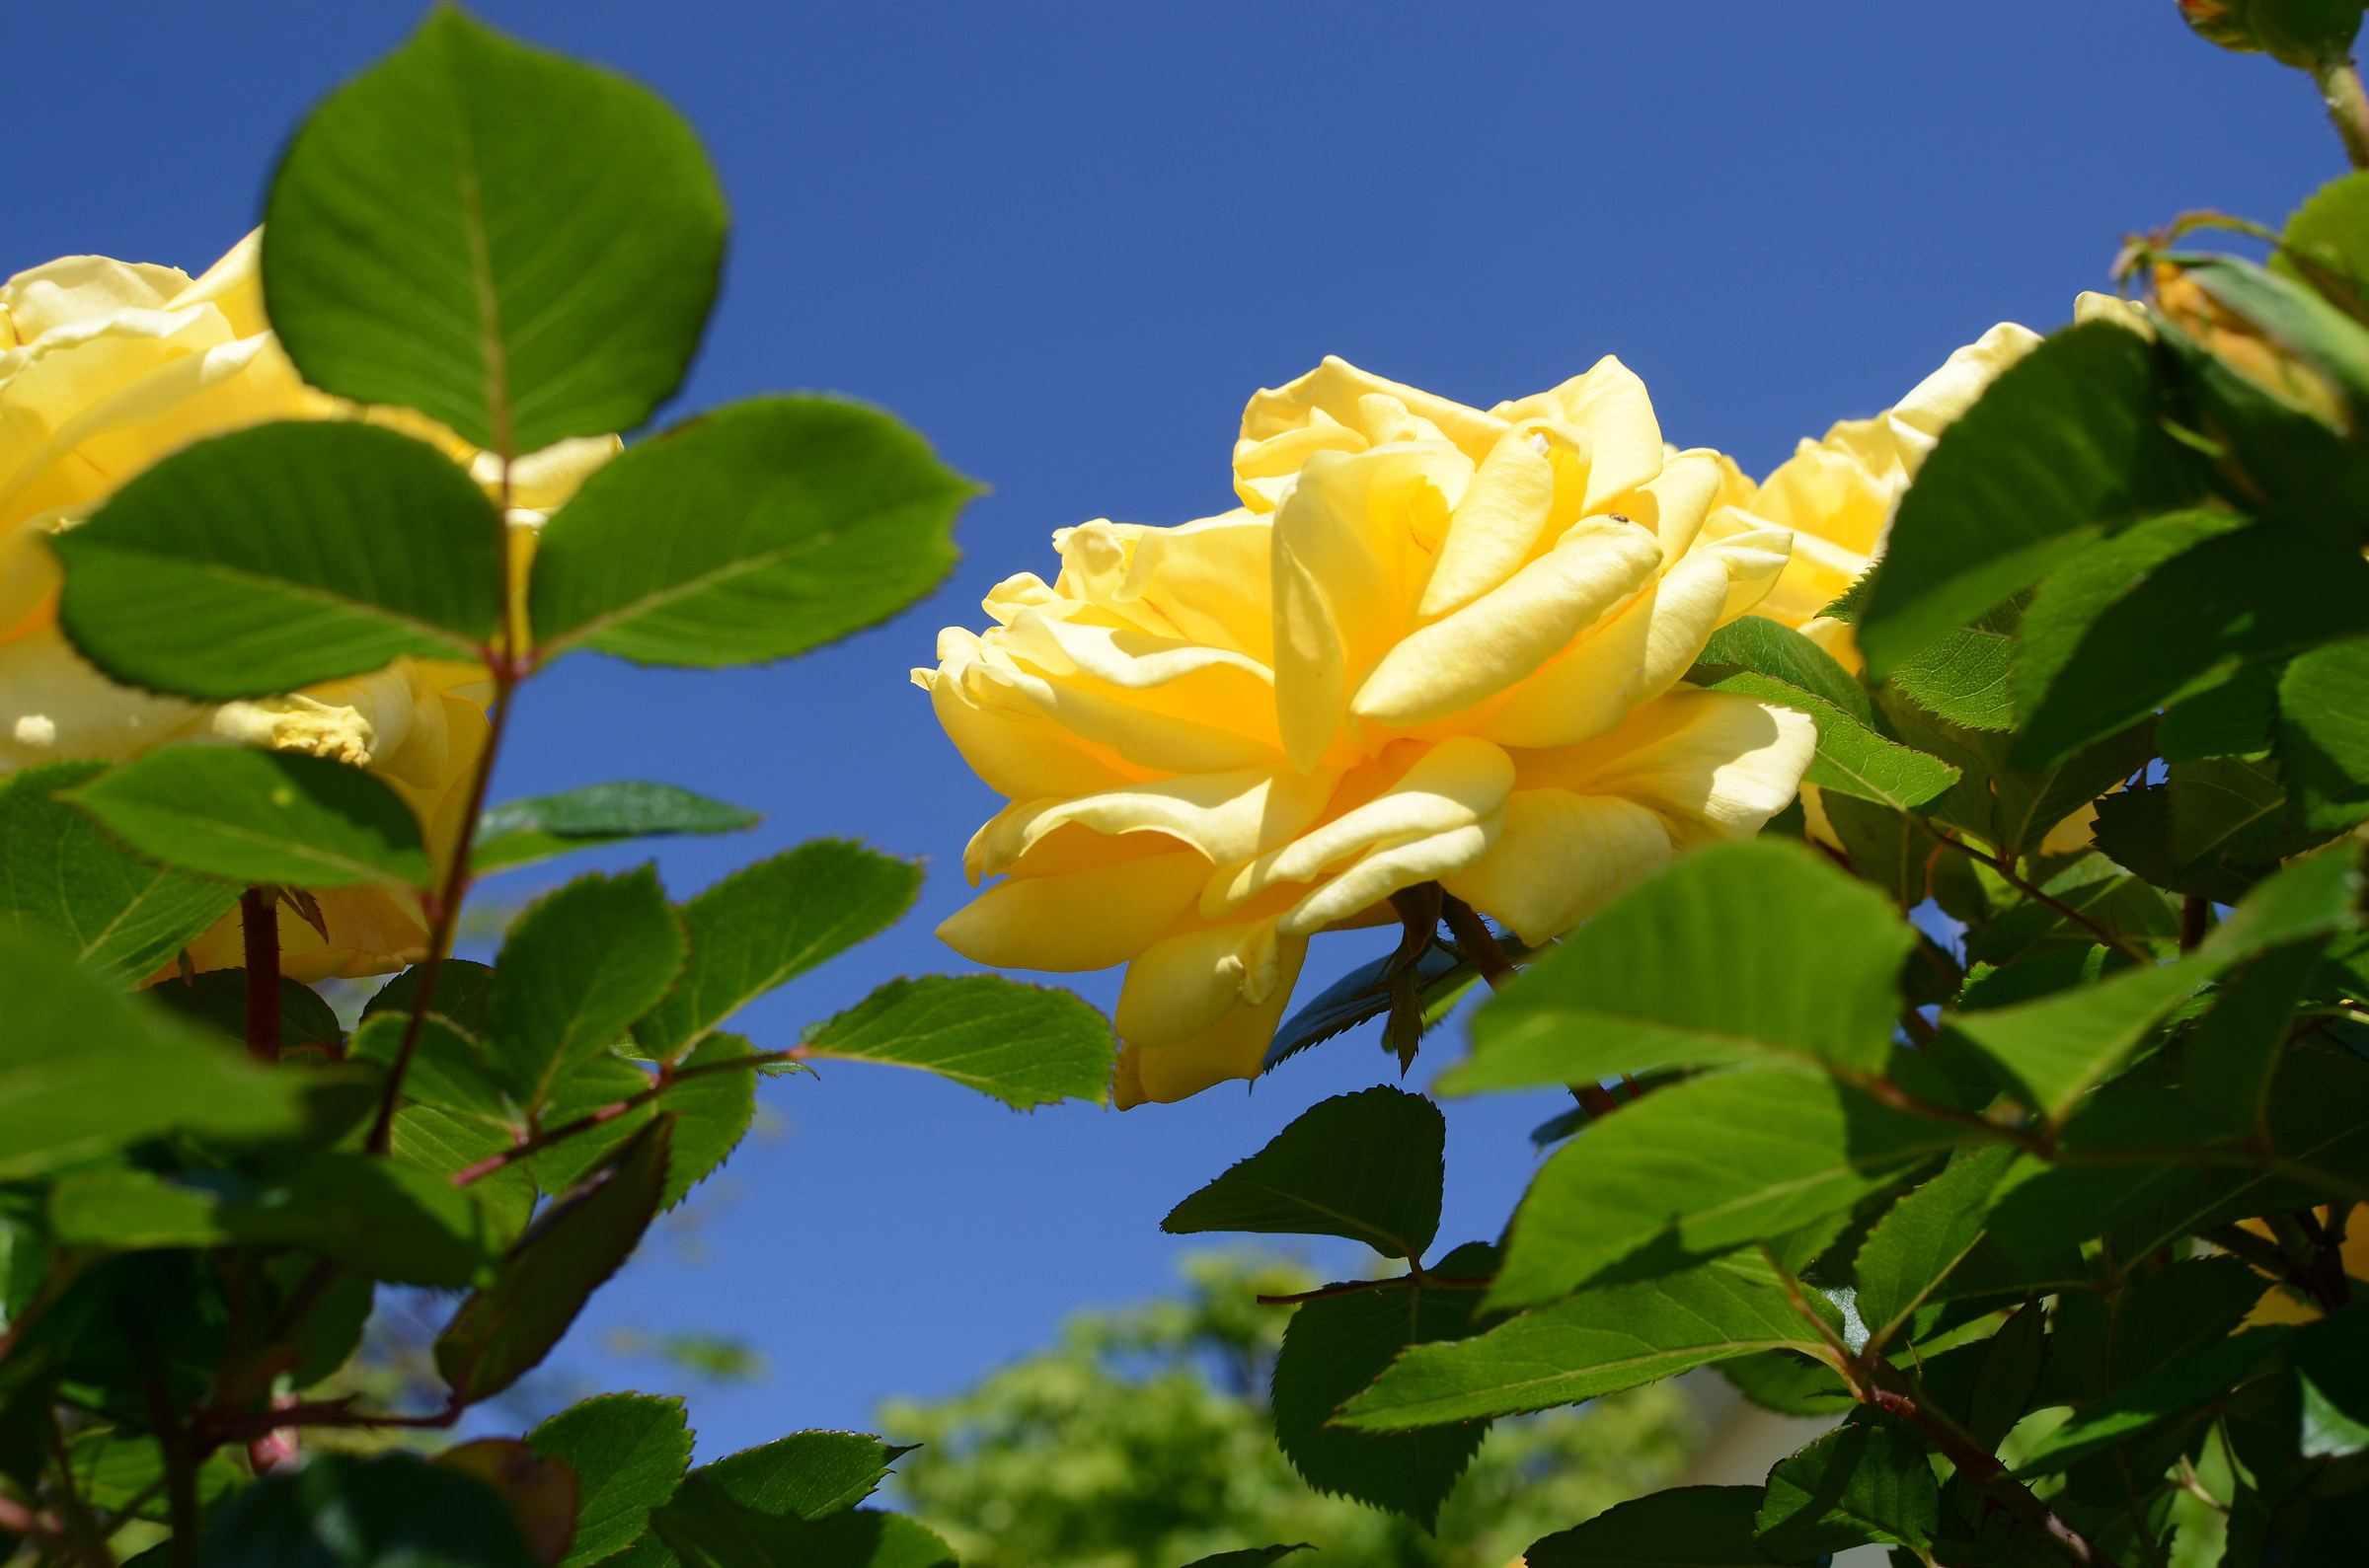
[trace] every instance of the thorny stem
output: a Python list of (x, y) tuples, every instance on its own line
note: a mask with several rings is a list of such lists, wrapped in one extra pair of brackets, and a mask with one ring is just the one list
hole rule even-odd
[(280, 1056), (281, 1028), (279, 986), (280, 978), (280, 950), (275, 897), (268, 889), (251, 885), (239, 896), (245, 967), (244, 1034), (249, 1054), (267, 1065), (276, 1063)]
[(1913, 1383), (1884, 1358), (1876, 1355), (1864, 1364), (1865, 1379), (1857, 1390), (1862, 1401), (1913, 1423), (1956, 1467), (1960, 1480), (1986, 1495), (2016, 1518), (2041, 1531), (2070, 1561), (2087, 1567), (2102, 1561), (2085, 1537), (2055, 1514), (1954, 1421), (1920, 1398)]
[(767, 1065), (800, 1059), (798, 1047), (787, 1051), (760, 1053), (742, 1058), (677, 1068), (650, 1088), (603, 1106), (578, 1119), (548, 1130), (455, 1172), (450, 1179), (452, 1186), (466, 1186), (508, 1165), (533, 1157), (556, 1144), (596, 1128), (656, 1099), (675, 1083), (691, 1079), (737, 1070), (755, 1070)]
[(279, 1428), (322, 1427), (393, 1428), (422, 1430), (445, 1430), (456, 1424), (467, 1407), (456, 1399), (445, 1411), (425, 1416), (371, 1415), (350, 1408), (359, 1395), (349, 1395), (335, 1400), (293, 1404), (260, 1412), (227, 1412), (210, 1415), (203, 1432), (209, 1448), (227, 1442), (245, 1442)]
[(2355, 169), (2369, 168), (2369, 95), (2364, 94), (2362, 79), (2352, 58), (2340, 56), (2315, 65), (2312, 72), (2332, 122), (2344, 144), (2349, 161)]
[(2061, 916), (2091, 931), (2101, 940), (2142, 963), (2154, 964), (2154, 956), (2130, 941), (2118, 933), (2080, 910), (2046, 893), (2016, 870), (2010, 861), (1973, 847), (1913, 813), (1908, 819), (1940, 843), (1989, 866), (2011, 885), (2026, 896), (2054, 910)]
[(70, 1454), (52, 1407), (49, 1423), (52, 1454), (57, 1463), (59, 1476), (58, 1497), (69, 1542), (75, 1553), (90, 1568), (115, 1568), (115, 1557), (106, 1542), (106, 1536), (76, 1487)]
[(152, 1377), (144, 1386), (152, 1430), (163, 1460), (172, 1532), (171, 1549), (176, 1568), (193, 1568), (195, 1542), (200, 1520), (196, 1488), (195, 1467), (188, 1443), (188, 1434), (176, 1414), (163, 1377)]
[(1492, 990), (1501, 990), (1517, 976), (1517, 970), (1472, 906), (1443, 892), (1441, 902), (1442, 917)]
[(2178, 942), (2180, 952), (2184, 954), (2193, 951), (2203, 940), (2209, 930), (2211, 901), (2199, 895), (2187, 895), (2182, 902)]

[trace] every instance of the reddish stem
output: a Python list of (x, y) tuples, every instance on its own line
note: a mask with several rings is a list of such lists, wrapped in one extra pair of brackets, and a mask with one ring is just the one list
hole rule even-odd
[(248, 886), (241, 895), (240, 904), (245, 969), (245, 1038), (250, 1055), (262, 1062), (274, 1065), (279, 1059), (281, 1042), (280, 980), (280, 948), (275, 896), (261, 886)]

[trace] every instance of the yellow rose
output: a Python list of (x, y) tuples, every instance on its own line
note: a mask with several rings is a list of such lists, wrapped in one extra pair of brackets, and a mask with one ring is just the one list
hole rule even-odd
[[(190, 442), (261, 422), (293, 418), (370, 418), (431, 441), (494, 488), (499, 466), (441, 427), (406, 411), (363, 409), (305, 386), (267, 327), (257, 274), (261, 233), (250, 235), (195, 281), (174, 268), (89, 257), (62, 258), (0, 284), (0, 777), (58, 759), (127, 760), (165, 742), (228, 743), (297, 749), (368, 767), (413, 804), (437, 855), (450, 852), (486, 731), (486, 672), (472, 664), (400, 659), (383, 670), (277, 698), (209, 706), (115, 685), (82, 659), (54, 625), (59, 572), (44, 538), (88, 518), (120, 485)], [(326, 936), (284, 907), (279, 919), (284, 970), (302, 980), (388, 972), (423, 956), (428, 933), (416, 903), (376, 888), (319, 889)], [(565, 442), (512, 464), (513, 553), (522, 560), (540, 524), (619, 443), (611, 437)], [(192, 942), (189, 952), (200, 970), (244, 963), (235, 916)]]
[(1755, 613), (1802, 632), (1855, 671), (1862, 663), (1850, 626), (1820, 616), (1879, 557), (1893, 511), (1942, 432), (1981, 396), (1993, 379), (2039, 343), (2039, 336), (2014, 323), (2001, 323), (1952, 354), (1893, 407), (1868, 419), (1838, 421), (1821, 441), (1800, 440), (1795, 454), (1757, 485), (1731, 470), (1721, 500), (1794, 536), (1793, 560)]
[(1071, 971), (1129, 964), (1117, 1009), (1119, 1104), (1177, 1100), (1229, 1078), (1255, 1078), (1315, 933), (1396, 921), (1389, 894), (1432, 879), (1533, 942), (1561, 933), (1689, 847), (1753, 834), (1793, 797), (1815, 741), (1803, 714), (1679, 684), (1713, 629), (1755, 605), (1785, 567), (1785, 533), (1715, 509), (1722, 473), (1716, 453), (1667, 451), (1642, 382), (1610, 358), (1563, 387), (1483, 412), (1364, 374), (1337, 359), (1248, 406), (1234, 467), (1244, 508), (1169, 529), (1095, 522), (1054, 535), (1063, 568), (1050, 586), (1029, 573), (1004, 581), (984, 603), (996, 627), (941, 634), (938, 668), (914, 672), (965, 761), (1011, 804), (981, 828), (965, 854), (970, 879), (1001, 878), (938, 933), (966, 957), (995, 966)]

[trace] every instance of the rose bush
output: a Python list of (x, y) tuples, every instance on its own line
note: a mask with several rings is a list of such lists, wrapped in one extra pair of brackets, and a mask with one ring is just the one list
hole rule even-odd
[(1732, 468), (1714, 452), (1666, 449), (1643, 384), (1610, 357), (1559, 388), (1483, 411), (1369, 375), (1337, 359), (1249, 403), (1233, 464), (1242, 508), (1169, 529), (1098, 521), (1055, 534), (1063, 567), (1051, 585), (1027, 572), (1000, 583), (984, 602), (994, 628), (941, 634), (938, 667), (914, 672), (964, 759), (1009, 804), (977, 832), (965, 855), (971, 880), (999, 879), (939, 931), (963, 955), (991, 965), (1071, 972), (1129, 965), (1117, 1008), (1119, 1103), (1178, 1100), (1227, 1079), (1256, 1077), (1315, 933), (1395, 922), (1390, 894), (1432, 880), (1534, 943), (1563, 933), (1690, 847), (1753, 834), (1792, 798), (1814, 746), (1812, 721), (1797, 711), (1681, 684), (1711, 632), (1757, 605), (1787, 566), (1788, 535), (1722, 499)]
[[(454, 842), (470, 772), (485, 743), (486, 673), (474, 664), (403, 658), (378, 671), (266, 700), (205, 706), (114, 683), (81, 658), (55, 625), (59, 570), (43, 540), (90, 517), (119, 485), (191, 442), (269, 420), (368, 417), (432, 441), (494, 487), (499, 469), (448, 431), (408, 411), (366, 409), (308, 387), (280, 348), (266, 317), (258, 269), (259, 230), (194, 280), (176, 268), (90, 256), (60, 258), (0, 284), (0, 775), (67, 759), (126, 760), (167, 742), (212, 742), (294, 749), (369, 767), (409, 801), (438, 856)], [(428, 930), (416, 903), (375, 886), (319, 890), (320, 931), (288, 906), (278, 914), (284, 968), (302, 981), (387, 972), (423, 956)], [(530, 551), (535, 530), (620, 443), (604, 438), (566, 442), (512, 465), (513, 548)], [(230, 916), (188, 948), (197, 970), (243, 963), (238, 920)]]

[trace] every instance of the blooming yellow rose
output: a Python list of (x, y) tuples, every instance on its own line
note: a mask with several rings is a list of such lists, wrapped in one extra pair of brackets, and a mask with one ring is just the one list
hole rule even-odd
[(1786, 534), (1715, 507), (1723, 475), (1716, 453), (1666, 450), (1643, 383), (1610, 358), (1555, 390), (1482, 411), (1365, 374), (1337, 359), (1248, 405), (1234, 466), (1243, 508), (1170, 529), (1095, 522), (1053, 536), (1063, 566), (1052, 585), (1025, 572), (998, 585), (984, 603), (996, 627), (941, 633), (938, 668), (914, 672), (965, 761), (1009, 802), (969, 843), (966, 871), (1000, 879), (939, 931), (964, 956), (996, 966), (1071, 971), (1129, 964), (1117, 1009), (1119, 1104), (1177, 1100), (1226, 1079), (1256, 1077), (1314, 933), (1395, 921), (1389, 894), (1432, 879), (1534, 942), (1566, 931), (1688, 847), (1752, 834), (1793, 796), (1815, 741), (1804, 714), (1679, 684), (1712, 631), (1759, 602), (1786, 564)]
[[(229, 743), (298, 749), (371, 768), (413, 805), (438, 855), (455, 843), (469, 779), (485, 744), (488, 682), (476, 665), (404, 658), (379, 671), (272, 699), (212, 707), (111, 683), (70, 647), (54, 622), (59, 570), (44, 539), (87, 518), (123, 483), (191, 441), (262, 422), (289, 418), (372, 418), (431, 441), (493, 487), (499, 466), (436, 424), (404, 411), (363, 409), (305, 386), (266, 322), (257, 268), (261, 233), (250, 235), (195, 281), (176, 268), (74, 256), (20, 273), (0, 286), (0, 777), (47, 762), (76, 758), (126, 760), (167, 741)], [(428, 932), (414, 902), (372, 887), (319, 890), (326, 936), (284, 907), (279, 915), (284, 968), (300, 980), (386, 972), (423, 956)], [(619, 444), (611, 437), (565, 443), (512, 464), (511, 518), (521, 557), (541, 522)], [(189, 950), (199, 969), (238, 966), (244, 959), (235, 917), (202, 935)]]

